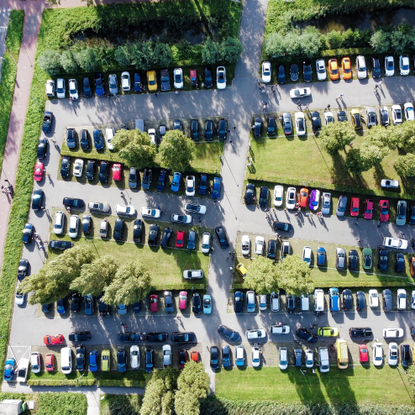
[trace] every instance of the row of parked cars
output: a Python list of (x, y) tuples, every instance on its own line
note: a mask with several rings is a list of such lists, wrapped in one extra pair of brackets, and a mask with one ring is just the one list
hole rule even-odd
[[(336, 58), (329, 59), (328, 62), (321, 58), (316, 60), (315, 65), (316, 76), (319, 81), (323, 81), (327, 79), (327, 73), (332, 81), (339, 80), (341, 75), (344, 80), (349, 80), (353, 78), (353, 71), (351, 57), (343, 57), (340, 66)], [(370, 60), (371, 65), (370, 70), (374, 79), (382, 77), (382, 74), (387, 77), (394, 76), (396, 71), (395, 59), (394, 56), (389, 55), (384, 58), (383, 70), (381, 60), (377, 57), (371, 57)], [(362, 55), (358, 55), (355, 61), (357, 76), (359, 80), (368, 78), (369, 69), (366, 62), (366, 58)], [(410, 58), (407, 54), (401, 54), (398, 59), (399, 75), (405, 76), (409, 75), (411, 71)], [(270, 61), (264, 61), (262, 64), (262, 82), (266, 84), (270, 83), (272, 78), (272, 66)], [(313, 64), (309, 61), (304, 61), (302, 65), (303, 82), (311, 82), (313, 78)], [(277, 82), (281, 85), (286, 83), (288, 76), (288, 72), (282, 63), (277, 66)], [(300, 69), (298, 64), (292, 63), (289, 69), (289, 77), (292, 82), (298, 82)], [(412, 58), (413, 64), (413, 70), (415, 73), (415, 54)]]

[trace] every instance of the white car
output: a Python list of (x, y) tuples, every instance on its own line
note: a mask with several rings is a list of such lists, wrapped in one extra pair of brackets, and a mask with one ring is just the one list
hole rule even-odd
[(84, 165), (84, 161), (81, 159), (77, 159), (74, 161), (73, 168), (73, 175), (76, 177), (81, 177), (82, 175)]
[(327, 347), (319, 347), (318, 350), (319, 361), (320, 367), (320, 371), (321, 373), (325, 373), (329, 372), (330, 368), (329, 354), (328, 349)]
[(306, 368), (313, 368), (314, 364), (314, 355), (312, 350), (311, 349), (307, 349), (305, 352), (305, 364)]
[(385, 76), (389, 77), (394, 75), (394, 60), (393, 56), (386, 56), (385, 59)]
[(379, 298), (378, 291), (375, 289), (370, 289), (369, 292), (369, 304), (371, 308), (375, 308), (379, 307)]
[(327, 75), (326, 71), (326, 67), (324, 59), (318, 59), (316, 62), (316, 71), (318, 80), (321, 81), (326, 80)]
[(201, 205), (195, 202), (191, 203), (186, 203), (185, 206), (185, 211), (188, 213), (192, 213), (202, 215), (206, 213), (207, 209), (208, 208), (204, 205)]
[(253, 346), (252, 351), (252, 366), (255, 367), (259, 367), (261, 362), (261, 355), (260, 348), (257, 346)]
[(204, 253), (209, 253), (210, 251), (210, 240), (211, 236), (209, 232), (205, 232), (202, 236), (201, 247), (201, 252)]
[(411, 309), (415, 309), (415, 291), (414, 289), (411, 293)]
[(150, 137), (150, 142), (155, 145), (157, 145), (156, 130), (153, 128), (149, 129), (148, 130), (148, 134)]
[(403, 329), (399, 328), (390, 328), (386, 329), (383, 329), (383, 336), (385, 339), (390, 338), (396, 338), (403, 337), (404, 334)]
[(71, 238), (76, 238), (78, 237), (79, 223), (80, 222), (79, 217), (78, 215), (73, 215), (70, 217), (68, 233)]
[(400, 55), (399, 58), (399, 64), (400, 74), (401, 76), (405, 76), (409, 75), (410, 71), (410, 63), (409, 56), (407, 55)]
[(181, 223), (188, 224), (192, 223), (192, 217), (191, 215), (179, 214), (172, 214), (171, 217), (171, 222), (176, 223)]
[(367, 71), (365, 58), (363, 55), (359, 55), (356, 59), (356, 67), (357, 71), (358, 79), (366, 79), (367, 75)]
[(56, 88), (57, 98), (62, 99), (64, 99), (66, 94), (66, 87), (65, 80), (62, 78), (58, 78)]
[(138, 369), (140, 366), (140, 351), (139, 346), (135, 345), (132, 345), (130, 348), (130, 363), (131, 369)]
[(290, 97), (293, 99), (297, 99), (310, 96), (311, 94), (311, 89), (307, 87), (308, 88), (299, 88), (291, 89), (290, 92)]
[(69, 95), (70, 99), (74, 100), (78, 100), (79, 99), (78, 88), (78, 84), (76, 80), (77, 79), (71, 79), (67, 82), (69, 82)]
[(414, 110), (413, 104), (408, 102), (404, 104), (404, 112), (406, 121), (410, 121), (415, 119)]
[(284, 189), (282, 185), (276, 185), (274, 188), (274, 192), (273, 203), (275, 207), (279, 207), (282, 206), (283, 202), (283, 199)]
[(279, 350), (279, 367), (282, 371), (283, 370), (287, 369), (288, 365), (288, 351), (286, 347), (280, 347)]
[(277, 292), (272, 292), (270, 296), (270, 303), (271, 311), (274, 312), (278, 312), (279, 310), (279, 300), (280, 296), (279, 291), (275, 291)]
[(216, 71), (217, 85), (217, 89), (225, 89), (226, 87), (226, 70), (224, 66), (219, 66)]
[(243, 235), (241, 239), (241, 249), (242, 255), (249, 255), (250, 251), (250, 245), (251, 245), (250, 241), (250, 237), (247, 235)]
[(382, 343), (376, 342), (378, 343), (374, 343), (372, 347), (373, 349), (373, 362), (374, 366), (379, 366), (383, 365), (383, 350)]
[(116, 211), (117, 215), (122, 216), (135, 216), (136, 214), (136, 209), (131, 205), (127, 205), (117, 204), (116, 207)]
[(182, 68), (175, 68), (173, 72), (174, 86), (177, 89), (183, 89), (183, 72)]
[(303, 250), (302, 257), (303, 261), (305, 261), (310, 268), (311, 266), (312, 252), (312, 248), (309, 246), (305, 246), (304, 248), (303, 246)]
[(331, 206), (331, 193), (325, 192), (323, 192), (322, 197), (322, 202), (321, 210), (322, 214), (326, 215), (330, 214)]
[(107, 147), (109, 150), (113, 150), (114, 146), (113, 145), (112, 140), (114, 137), (115, 132), (114, 128), (110, 127), (108, 128), (106, 128), (106, 137)]
[(191, 175), (187, 176), (186, 177), (186, 187), (185, 192), (187, 194), (185, 195), (190, 197), (195, 196), (195, 176)]
[(66, 218), (64, 213), (62, 212), (64, 211), (58, 211), (55, 213), (54, 226), (54, 233), (57, 235), (62, 235), (64, 230), (65, 218)]
[(271, 63), (268, 61), (264, 61), (262, 64), (262, 82), (265, 83), (270, 83), (271, 81)]
[(38, 352), (32, 352), (30, 358), (30, 364), (32, 373), (36, 373), (34, 374), (40, 373), (41, 369), (41, 360), (40, 353)]
[(142, 207), (141, 209), (141, 213), (142, 217), (153, 218), (160, 218), (161, 214), (161, 213), (160, 209), (154, 208)]
[(124, 92), (130, 91), (131, 87), (130, 75), (129, 72), (125, 71), (121, 73), (121, 87)]
[(334, 117), (332, 112), (325, 112), (324, 115), (325, 124), (328, 125), (330, 123), (334, 123)]
[(25, 301), (25, 294), (19, 290), (19, 285), (16, 290), (15, 299), (15, 304), (20, 307), (24, 305)]
[(54, 97), (55, 95), (55, 81), (53, 80), (48, 80), (46, 81), (45, 90), (45, 94), (49, 97)]
[(264, 249), (265, 241), (264, 237), (260, 236), (257, 236), (255, 239), (255, 254), (258, 255), (263, 255)]
[(162, 346), (163, 356), (163, 365), (164, 367), (171, 366), (172, 358), (172, 350), (171, 345), (167, 344), (166, 344)]
[(316, 189), (314, 189), (315, 194), (315, 198), (312, 203), (310, 200), (309, 206), (310, 210), (315, 211), (317, 211), (319, 207), (320, 199), (320, 190)]
[(395, 105), (392, 105), (392, 116), (393, 124), (396, 125), (402, 124), (403, 120), (402, 110), (400, 105)]
[(25, 358), (21, 358), (18, 364), (17, 376), (16, 381), (19, 382), (26, 382), (27, 380), (28, 373), (29, 367), (29, 359)]
[(296, 190), (294, 187), (290, 187), (287, 189), (286, 198), (286, 208), (291, 210), (295, 208), (296, 200)]
[(295, 124), (297, 136), (304, 136), (306, 133), (306, 122), (305, 117), (303, 112), (296, 112), (295, 115)]
[(266, 337), (266, 331), (263, 329), (250, 329), (252, 330), (247, 330), (246, 333), (245, 333), (248, 340), (255, 340), (262, 339)]
[(289, 325), (283, 324), (277, 324), (275, 325), (271, 325), (271, 328), (270, 333), (276, 335), (283, 335), (288, 334), (291, 332), (290, 327)]
[(406, 250), (408, 247), (408, 241), (404, 239), (388, 237), (384, 237), (383, 242), (383, 246), (387, 248), (395, 249), (400, 250)]
[(407, 309), (407, 299), (406, 290), (404, 289), (398, 289), (397, 292), (397, 308), (399, 311), (403, 311)]
[(388, 364), (391, 366), (395, 366), (398, 364), (399, 356), (399, 351), (397, 343), (393, 342), (390, 342), (388, 346)]

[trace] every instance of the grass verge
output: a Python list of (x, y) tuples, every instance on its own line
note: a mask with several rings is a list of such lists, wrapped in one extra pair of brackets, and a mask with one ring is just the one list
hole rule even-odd
[(101, 411), (101, 415), (116, 415), (120, 414), (127, 415), (135, 415), (139, 413), (143, 396), (134, 394), (132, 395), (104, 395), (104, 398), (100, 401)]

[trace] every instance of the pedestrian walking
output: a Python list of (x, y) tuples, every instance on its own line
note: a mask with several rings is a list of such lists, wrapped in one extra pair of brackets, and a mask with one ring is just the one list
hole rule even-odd
[(158, 95), (157, 91), (155, 94), (155, 97), (159, 96)]
[(121, 197), (124, 197), (124, 192), (122, 191), (120, 191)]
[(274, 94), (275, 90), (275, 86), (273, 84), (271, 87), (271, 90)]
[(52, 141), (55, 145), (57, 141), (56, 140), (54, 136), (52, 137)]
[(298, 106), (301, 106), (301, 100), (298, 100), (297, 103)]
[(227, 256), (226, 259), (227, 261), (229, 258), (229, 256)]
[(8, 179), (6, 177), (5, 182), (9, 183), (10, 186), (10, 183)]
[(124, 326), (124, 323), (123, 322), (119, 323), (122, 325), (120, 326)]
[(330, 110), (330, 104), (327, 105), (327, 110)]
[(374, 88), (375, 92), (379, 87), (379, 86), (377, 83)]

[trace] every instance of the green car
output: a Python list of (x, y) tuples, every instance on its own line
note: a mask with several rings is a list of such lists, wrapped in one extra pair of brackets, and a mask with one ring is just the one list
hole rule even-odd
[(372, 269), (373, 264), (372, 259), (372, 249), (367, 247), (363, 249), (363, 267), (365, 270), (369, 270)]

